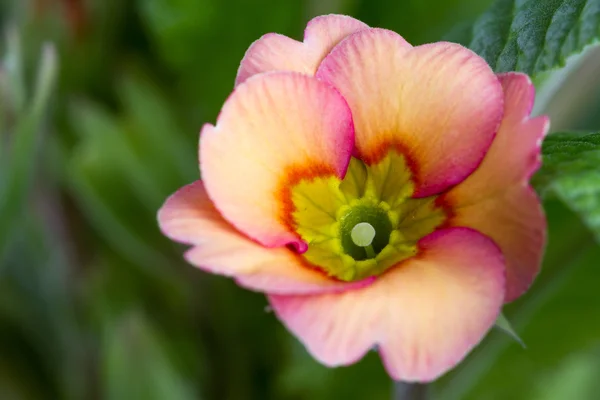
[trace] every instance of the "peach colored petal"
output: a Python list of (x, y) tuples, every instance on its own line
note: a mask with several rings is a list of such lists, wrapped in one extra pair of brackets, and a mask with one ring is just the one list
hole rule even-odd
[(352, 117), (345, 101), (336, 90), (326, 84), (308, 76), (290, 72), (275, 72), (257, 75), (237, 87), (225, 104), (215, 126), (206, 125), (202, 130), (200, 142), (200, 165), (205, 187), (209, 196), (224, 218), (245, 234), (266, 246), (273, 247), (293, 244), (301, 251), (306, 251), (306, 246), (285, 220), (289, 212), (283, 198), (291, 182), (297, 181), (303, 177), (310, 178), (318, 176), (344, 176), (350, 159), (354, 141)]
[(268, 249), (250, 240), (238, 232), (222, 218), (209, 199), (201, 182), (197, 181), (182, 188), (168, 199), (160, 210), (158, 216), (159, 225), (164, 234), (173, 240), (194, 246), (184, 256), (192, 264), (208, 272), (234, 277), (239, 284), (252, 290), (283, 294), (300, 294), (338, 291), (370, 284), (368, 280), (348, 284), (336, 281), (319, 272), (304, 266), (299, 256), (287, 248)]
[(451, 190), (451, 198), (461, 198), (460, 204), (473, 203), (485, 198), (496, 195), (512, 185), (517, 184), (524, 184), (540, 166), (541, 158), (540, 148), (542, 140), (549, 128), (549, 119), (545, 116), (538, 117), (531, 119), (530, 115), (535, 95), (534, 87), (527, 75), (512, 72), (498, 75), (504, 91), (504, 117), (497, 135), (479, 168), (463, 182)]
[(546, 221), (542, 207), (536, 194), (530, 187), (521, 185), (513, 185), (495, 196), (484, 199), (474, 204), (455, 209), (454, 214), (448, 222), (446, 226), (470, 227), (490, 237), (501, 249), (506, 261), (506, 302), (513, 301), (528, 289), (540, 270), (546, 239)]
[(304, 42), (299, 42), (279, 34), (271, 33), (264, 35), (250, 46), (241, 62), (236, 79), (236, 85), (241, 83), (253, 75), (260, 73), (272, 71), (294, 71), (314, 75), (319, 64), (331, 49), (348, 35), (357, 31), (370, 28), (365, 24), (349, 16), (332, 14), (317, 17), (308, 22), (304, 35)]
[(539, 200), (528, 184), (528, 180), (540, 165), (540, 144), (550, 125), (546, 116), (529, 119), (535, 94), (532, 83), (526, 75), (518, 73), (509, 73), (499, 75), (505, 94), (505, 107), (504, 118), (498, 133), (489, 151), (479, 168), (463, 182), (442, 196), (440, 200), (454, 215), (448, 222), (448, 226), (467, 226), (486, 234), (500, 246), (506, 259), (507, 277), (506, 301), (513, 301), (528, 289), (540, 269), (545, 244), (546, 220)]
[(387, 371), (393, 379), (408, 381), (432, 381), (457, 364), (483, 337), (493, 325), (500, 311), (504, 296), (504, 267), (502, 255), (494, 243), (476, 231), (464, 228), (438, 230), (420, 241), (421, 252), (418, 257), (405, 261), (383, 275), (370, 286), (341, 293), (299, 296), (269, 295), (273, 309), (286, 326), (302, 341), (313, 356), (326, 365), (333, 366), (354, 363), (369, 350), (377, 345)]
[(381, 29), (369, 29), (352, 34), (332, 50), (319, 67), (316, 76), (336, 87), (348, 102), (354, 118), (358, 156), (369, 164), (376, 162), (392, 147), (397, 147), (411, 159), (416, 181), (416, 196), (423, 197), (439, 193), (464, 179), (476, 169), (489, 147), (502, 117), (503, 105), (502, 89), (496, 77), (483, 59), (471, 51), (457, 44), (443, 42), (412, 47), (396, 33)]

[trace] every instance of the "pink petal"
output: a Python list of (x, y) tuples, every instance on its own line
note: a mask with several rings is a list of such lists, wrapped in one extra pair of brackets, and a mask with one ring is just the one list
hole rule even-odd
[(506, 259), (507, 269), (507, 288), (506, 301), (511, 301), (517, 298), (529, 288), (540, 269), (546, 238), (546, 220), (539, 200), (528, 184), (529, 179), (540, 166), (540, 147), (542, 139), (548, 130), (549, 124), (547, 117), (529, 118), (534, 98), (534, 88), (528, 77), (517, 72), (499, 75), (505, 94), (505, 115), (498, 133), (489, 151), (478, 170), (442, 197), (440, 201), (453, 211), (454, 216), (448, 221), (448, 226), (464, 226), (473, 228), (489, 236), (500, 246)]
[(331, 14), (313, 18), (307, 25), (304, 35), (304, 42), (299, 42), (279, 34), (271, 33), (265, 35), (251, 45), (242, 60), (236, 79), (236, 85), (241, 83), (253, 75), (260, 73), (272, 71), (294, 71), (314, 75), (318, 66), (321, 61), (333, 47), (351, 33), (368, 28), (366, 24), (348, 16)]
[(298, 294), (315, 293), (344, 290), (369, 284), (368, 280), (352, 283), (338, 282), (304, 265), (300, 256), (286, 248), (268, 249), (250, 240), (238, 232), (222, 218), (209, 199), (200, 180), (182, 188), (170, 197), (159, 211), (158, 218), (160, 227), (164, 234), (173, 240), (195, 246), (186, 253), (186, 259), (192, 264), (208, 272), (235, 277), (239, 284), (253, 290), (284, 294)]
[(319, 176), (344, 176), (350, 159), (354, 141), (352, 117), (346, 103), (336, 90), (313, 78), (292, 72), (279, 72), (257, 75), (238, 86), (225, 104), (215, 126), (206, 125), (201, 133), (200, 154), (201, 171), (208, 194), (223, 217), (242, 232), (266, 246), (273, 247), (293, 244), (301, 251), (306, 250), (306, 244), (300, 240), (290, 223), (291, 203), (289, 197), (289, 187), (301, 179)]
[(483, 337), (494, 324), (503, 302), (505, 281), (503, 260), (500, 251), (492, 241), (475, 231), (461, 227), (437, 231), (420, 241), (421, 254), (400, 264), (380, 277), (370, 286), (342, 293), (300, 296), (269, 295), (270, 301), (277, 315), (284, 323), (304, 344), (310, 353), (321, 362), (330, 366), (345, 365), (355, 362), (370, 349), (377, 345), (387, 371), (393, 379), (408, 381), (432, 381), (457, 364)]
[(358, 156), (369, 164), (377, 162), (394, 146), (409, 157), (416, 177), (416, 196), (423, 197), (439, 193), (463, 180), (477, 168), (489, 147), (502, 117), (503, 105), (502, 89), (496, 77), (483, 59), (462, 46), (443, 42), (412, 47), (396, 33), (380, 29), (370, 29), (355, 33), (335, 47), (319, 66), (316, 76), (336, 87), (348, 102), (354, 118)]

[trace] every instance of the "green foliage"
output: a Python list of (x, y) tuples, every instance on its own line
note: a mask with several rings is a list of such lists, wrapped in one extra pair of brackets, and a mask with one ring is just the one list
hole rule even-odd
[(548, 192), (555, 194), (579, 215), (600, 241), (600, 175), (599, 171), (600, 161), (600, 133), (557, 133), (548, 136), (542, 145), (543, 165), (534, 178), (533, 183), (539, 193), (544, 194)]
[[(348, 2), (347, 13), (364, 21), (371, 26), (387, 28), (396, 31), (413, 44), (421, 44), (439, 40), (442, 35), (459, 21), (471, 21), (487, 9), (492, 0), (455, 0), (431, 1), (409, 0), (400, 1), (396, 0), (379, 0), (375, 2), (371, 0), (353, 0)], [(320, 0), (313, 0), (318, 4)]]
[[(106, 389), (105, 398), (117, 400), (137, 399), (160, 400), (165, 399), (182, 400), (199, 398), (193, 395), (191, 382), (186, 382), (181, 373), (168, 358), (168, 353), (155, 332), (139, 313), (132, 312), (114, 320), (108, 319), (102, 329), (102, 337), (103, 345), (106, 349), (104, 355), (102, 373)], [(128, 377), (127, 384), (123, 384), (123, 375)]]
[(459, 27), (447, 38), (464, 44), (486, 59), (496, 72), (519, 71), (533, 75), (562, 66), (568, 56), (581, 52), (584, 47), (597, 41), (600, 36), (600, 1), (596, 0), (498, 0), (470, 27)]
[[(154, 232), (154, 241), (158, 236), (157, 230), (149, 218), (151, 208), (144, 209), (139, 197), (135, 193), (136, 187), (143, 187), (143, 199), (155, 205), (160, 202), (161, 193), (156, 187), (154, 180), (150, 177), (128, 144), (126, 133), (110, 116), (93, 106), (84, 106), (80, 105), (73, 114), (73, 123), (78, 132), (84, 136), (67, 167), (67, 177), (69, 185), (77, 202), (85, 213), (95, 221), (94, 225), (102, 236), (117, 249), (122, 250), (124, 256), (131, 260), (142, 261), (144, 266), (148, 268), (154, 267), (164, 257), (148, 243), (148, 232)], [(139, 203), (138, 214), (131, 216), (125, 216), (134, 205)], [(147, 232), (142, 238), (140, 231)]]
[(265, 33), (277, 32), (301, 39), (301, 34), (304, 27), (303, 15), (304, 7), (303, 1), (256, 0), (251, 2), (239, 0), (231, 1), (225, 7), (220, 0), (138, 0), (139, 9), (150, 38), (163, 60), (177, 75), (173, 84), (179, 87), (189, 103), (194, 102), (201, 117), (195, 122), (198, 124), (215, 119), (221, 104), (231, 90), (239, 63), (249, 45)]
[(591, 350), (565, 356), (566, 360), (559, 368), (549, 376), (545, 377), (537, 384), (532, 398), (543, 400), (557, 400), (581, 398), (586, 399), (593, 399), (596, 394), (600, 391), (600, 384), (595, 373), (600, 367), (600, 359), (598, 349), (592, 348)]
[[(299, 343), (290, 343), (289, 347), (291, 354), (289, 365), (283, 378), (283, 386), (286, 393), (295, 393), (304, 399), (317, 400), (325, 400), (341, 398), (358, 400), (362, 399), (389, 400), (392, 387), (392, 383), (384, 372), (377, 352), (371, 352), (358, 364), (348, 367), (332, 369), (321, 365), (311, 357)], [(360, 382), (360, 385), (352, 385), (347, 382)]]
[[(197, 150), (200, 125), (213, 120), (232, 87), (239, 61), (249, 44), (266, 32), (277, 32), (300, 39), (306, 21), (316, 13), (345, 12), (373, 25), (394, 29), (415, 43), (437, 40), (440, 32), (462, 20), (476, 17), (488, 4), (488, 0), (390, 0), (282, 1), (210, 0), (74, 0), (57, 7), (44, 7), (49, 2), (20, 2), (0, 7), (18, 27), (7, 42), (0, 73), (0, 399), (132, 399), (145, 398), (259, 400), (389, 399), (392, 386), (375, 351), (353, 366), (333, 369), (319, 365), (268, 310), (265, 296), (238, 288), (232, 280), (203, 273), (182, 262), (183, 249), (159, 234), (155, 211), (175, 189), (199, 178)], [(547, 196), (545, 207), (550, 226), (550, 241), (543, 271), (530, 292), (503, 311), (528, 346), (526, 350), (496, 329), (465, 363), (435, 384), (435, 397), (446, 400), (511, 398), (552, 400), (562, 398), (593, 399), (598, 390), (595, 375), (600, 333), (596, 315), (600, 307), (596, 294), (598, 248), (589, 229), (598, 230), (597, 135), (551, 134), (544, 144), (544, 166), (534, 179), (538, 192)], [(560, 66), (565, 58), (598, 39), (599, 1), (499, 1), (473, 25), (463, 22), (452, 32), (502, 70), (516, 68), (536, 74)], [(55, 49), (41, 52), (40, 38), (53, 40)], [(551, 196), (556, 196), (577, 213), (573, 213)], [(56, 57), (61, 60), (58, 79)]]
[(22, 78), (23, 72), (19, 39), (14, 31), (9, 35), (8, 52), (3, 62), (7, 66), (6, 75), (2, 75), (4, 86), (9, 91), (2, 97), (12, 101), (5, 106), (12, 106), (12, 111), (17, 115), (15, 124), (2, 128), (14, 130), (15, 134), (8, 149), (0, 149), (0, 222), (0, 259), (9, 241), (9, 236), (13, 225), (22, 212), (22, 208), (31, 185), (41, 130), (42, 119), (48, 107), (51, 92), (57, 73), (57, 62), (54, 48), (48, 45), (43, 49), (35, 87), (31, 99), (26, 99), (26, 89)]

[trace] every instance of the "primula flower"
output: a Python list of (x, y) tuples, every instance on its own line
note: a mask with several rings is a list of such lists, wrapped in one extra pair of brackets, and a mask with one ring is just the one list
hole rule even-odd
[(396, 380), (431, 381), (458, 363), (493, 326), (504, 303), (515, 299), (528, 289), (539, 269), (545, 240), (545, 219), (538, 199), (527, 181), (540, 164), (539, 145), (549, 125), (546, 117), (529, 118), (535, 93), (529, 77), (516, 73), (495, 75), (483, 59), (460, 45), (443, 42), (413, 47), (393, 31), (373, 29), (350, 17), (332, 15), (315, 18), (307, 26), (303, 43), (275, 34), (265, 35), (250, 47), (241, 63), (235, 89), (225, 103), (215, 125), (205, 125), (200, 135), (200, 169), (203, 180), (187, 185), (169, 198), (158, 214), (162, 231), (173, 240), (193, 245), (184, 258), (204, 270), (233, 277), (240, 286), (265, 293), (276, 315), (318, 361), (330, 366), (353, 364), (371, 349), (377, 349), (390, 376)]

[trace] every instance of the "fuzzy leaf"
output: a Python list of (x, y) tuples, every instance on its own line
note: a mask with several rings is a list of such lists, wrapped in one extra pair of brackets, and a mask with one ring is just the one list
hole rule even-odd
[(598, 241), (600, 241), (600, 133), (559, 133), (550, 135), (544, 142), (542, 147), (543, 159), (543, 166), (533, 179), (533, 183), (539, 193), (544, 195), (548, 190), (555, 194), (582, 218), (585, 223), (594, 233)]
[(581, 51), (585, 46), (597, 42), (600, 36), (600, 0), (497, 0), (473, 25), (470, 31), (462, 29), (457, 37), (456, 31), (448, 36), (457, 39), (487, 60), (496, 72), (518, 71), (533, 75), (559, 67), (564, 65), (566, 58)]

